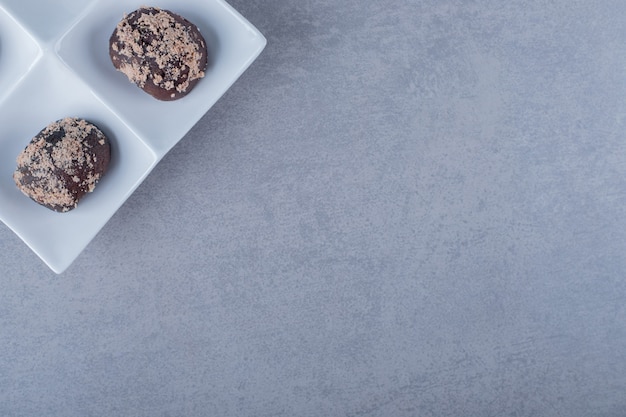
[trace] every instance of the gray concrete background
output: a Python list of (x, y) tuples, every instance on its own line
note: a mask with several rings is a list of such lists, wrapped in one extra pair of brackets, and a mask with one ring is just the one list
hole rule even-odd
[(626, 4), (622, 1), (364, 0), (232, 1), (233, 5), (265, 34), (269, 42), (262, 56), (159, 165), (63, 276), (54, 275), (7, 227), (0, 226), (0, 416), (597, 416), (626, 417)]

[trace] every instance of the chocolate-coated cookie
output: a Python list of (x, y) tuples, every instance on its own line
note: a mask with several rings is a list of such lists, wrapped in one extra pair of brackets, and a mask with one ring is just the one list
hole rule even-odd
[(17, 168), (13, 176), (16, 184), (22, 192), (36, 202), (52, 210), (59, 212), (66, 212), (75, 208), (78, 202), (85, 194), (93, 191), (96, 185), (109, 166), (111, 155), (110, 142), (100, 129), (83, 119), (69, 117), (50, 124), (35, 136), (17, 159)]
[(109, 54), (114, 67), (126, 75), (129, 80), (157, 99), (167, 101), (179, 99), (188, 94), (205, 74), (207, 63), (207, 48), (205, 40), (196, 26), (184, 18), (170, 11), (154, 7), (142, 7), (125, 16), (117, 25), (109, 41)]

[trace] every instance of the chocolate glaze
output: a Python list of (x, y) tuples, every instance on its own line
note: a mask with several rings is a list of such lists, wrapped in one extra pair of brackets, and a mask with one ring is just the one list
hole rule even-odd
[(184, 18), (170, 11), (153, 7), (143, 7), (128, 14), (119, 22), (109, 40), (109, 54), (114, 67), (125, 74), (129, 80), (157, 99), (167, 101), (179, 99), (187, 95), (204, 75), (207, 64), (207, 49), (205, 40), (196, 26)]
[(58, 212), (66, 212), (75, 208), (82, 197), (92, 191), (109, 166), (111, 155), (110, 142), (96, 126), (82, 119), (74, 118), (66, 118), (50, 124), (35, 136), (17, 158), (17, 168), (13, 176), (16, 184), (23, 193), (41, 205)]

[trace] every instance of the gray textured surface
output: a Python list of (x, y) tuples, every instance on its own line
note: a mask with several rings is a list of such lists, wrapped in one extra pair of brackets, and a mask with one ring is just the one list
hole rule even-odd
[(0, 230), (0, 416), (548, 416), (626, 416), (626, 4), (622, 1), (301, 0), (231, 1), (267, 37), (269, 45), (256, 63), (161, 163), (64, 275), (56, 276), (3, 225)]

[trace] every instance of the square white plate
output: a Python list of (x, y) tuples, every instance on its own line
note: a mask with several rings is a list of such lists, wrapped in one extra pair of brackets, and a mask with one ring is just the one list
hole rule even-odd
[[(186, 97), (172, 102), (163, 102), (156, 100), (129, 82), (125, 76), (115, 70), (109, 60), (108, 40), (117, 23), (124, 15), (146, 4), (143, 0), (127, 0), (115, 2), (100, 0), (89, 2), (82, 0), (0, 0), (0, 73), (4, 74), (0, 79), (0, 219), (20, 237), (54, 272), (61, 273), (68, 267), (160, 160), (199, 120), (254, 61), (267, 44), (263, 35), (223, 0), (163, 0), (147, 4), (170, 10), (183, 16), (198, 26), (208, 44), (209, 64), (206, 75)], [(12, 178), (18, 154), (46, 124), (67, 116), (84, 118), (99, 126), (112, 142), (112, 161), (108, 171), (92, 193), (83, 198), (77, 208), (67, 213), (57, 213), (36, 204), (18, 190)]]

